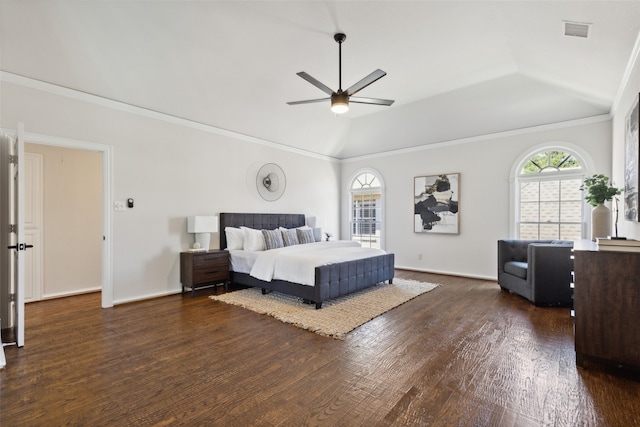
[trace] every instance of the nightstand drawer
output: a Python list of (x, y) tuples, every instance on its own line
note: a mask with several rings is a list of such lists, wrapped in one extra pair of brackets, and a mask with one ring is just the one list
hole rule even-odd
[(206, 254), (195, 256), (193, 260), (193, 268), (198, 269), (214, 267), (228, 267), (228, 254), (224, 253), (224, 257), (217, 254)]
[(227, 264), (216, 268), (211, 268), (209, 267), (201, 269), (197, 269), (193, 271), (193, 282), (196, 284), (200, 284), (214, 281), (227, 280), (229, 279), (229, 272)]

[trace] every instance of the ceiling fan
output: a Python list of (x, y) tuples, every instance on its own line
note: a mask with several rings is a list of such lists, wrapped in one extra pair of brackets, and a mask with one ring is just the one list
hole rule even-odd
[(393, 104), (394, 100), (379, 99), (373, 98), (354, 97), (353, 95), (386, 75), (386, 72), (378, 69), (343, 91), (341, 84), (341, 45), (346, 39), (346, 35), (342, 33), (338, 33), (334, 35), (334, 39), (339, 45), (339, 86), (338, 90), (334, 92), (327, 86), (305, 72), (298, 72), (297, 75), (306, 80), (330, 96), (326, 98), (298, 101), (289, 102), (286, 104), (293, 105), (313, 103), (331, 100), (331, 110), (337, 114), (345, 113), (349, 108), (349, 102), (367, 104), (371, 104), (389, 106)]

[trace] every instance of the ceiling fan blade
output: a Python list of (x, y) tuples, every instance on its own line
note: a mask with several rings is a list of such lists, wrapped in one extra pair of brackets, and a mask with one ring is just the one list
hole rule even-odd
[(326, 101), (331, 99), (329, 98), (323, 98), (321, 99), (316, 99), (299, 101), (287, 102), (288, 105), (297, 105), (304, 104), (321, 102)]
[(389, 106), (393, 104), (394, 100), (379, 99), (371, 98), (355, 97), (351, 97), (350, 96), (349, 101), (354, 103), (371, 104)]
[(386, 72), (378, 69), (373, 72), (350, 87), (346, 91), (350, 97), (351, 96), (386, 75)]
[(296, 74), (321, 90), (329, 95), (332, 95), (333, 91), (333, 90), (305, 72), (300, 72)]

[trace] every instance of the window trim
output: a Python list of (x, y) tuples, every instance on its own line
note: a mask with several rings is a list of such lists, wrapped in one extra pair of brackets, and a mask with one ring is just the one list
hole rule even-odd
[(386, 216), (385, 207), (386, 203), (385, 190), (385, 184), (384, 179), (380, 172), (372, 168), (361, 168), (353, 173), (348, 181), (349, 207), (349, 216), (348, 220), (349, 236), (350, 241), (353, 237), (353, 195), (366, 191), (366, 189), (353, 189), (353, 184), (360, 175), (367, 173), (374, 175), (380, 184), (380, 219), (376, 222), (380, 222), (380, 248), (385, 250), (386, 244), (386, 240), (385, 236), (386, 232), (386, 227), (385, 220)]
[[(509, 213), (509, 235), (513, 238), (519, 237), (519, 213), (520, 189), (518, 183), (524, 180), (538, 181), (558, 179), (559, 176), (566, 177), (570, 176), (571, 172), (559, 173), (561, 172), (546, 172), (537, 174), (523, 175), (520, 172), (531, 157), (542, 151), (549, 150), (557, 150), (569, 153), (575, 157), (578, 162), (582, 165), (582, 169), (573, 173), (574, 176), (580, 176), (584, 177), (593, 175), (594, 164), (591, 158), (584, 149), (571, 143), (554, 141), (539, 144), (530, 148), (519, 156), (513, 164), (511, 169), (509, 178), (510, 190)], [(591, 223), (590, 215), (588, 214), (587, 203), (583, 199), (582, 210), (582, 239), (586, 238), (589, 234)]]

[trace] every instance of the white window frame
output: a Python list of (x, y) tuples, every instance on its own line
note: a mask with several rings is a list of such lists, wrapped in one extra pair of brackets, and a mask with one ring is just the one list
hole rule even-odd
[[(578, 178), (582, 179), (593, 174), (594, 167), (593, 162), (590, 157), (582, 148), (566, 142), (550, 142), (540, 144), (523, 153), (513, 164), (510, 174), (510, 192), (511, 196), (510, 205), (510, 228), (509, 233), (512, 238), (518, 239), (520, 231), (519, 223), (520, 213), (520, 182), (529, 181), (538, 182), (548, 180), (554, 180), (570, 178)], [(546, 150), (553, 150), (562, 151), (573, 156), (579, 162), (582, 167), (579, 171), (551, 172), (546, 172), (537, 174), (523, 175), (520, 173), (527, 162), (535, 155)], [(581, 207), (581, 236), (584, 240), (589, 235), (590, 225), (590, 215), (587, 214), (586, 201), (583, 200)]]
[(380, 237), (380, 248), (384, 250), (385, 248), (385, 202), (385, 184), (382, 175), (376, 170), (369, 168), (363, 168), (356, 171), (348, 182), (349, 202), (349, 239), (353, 240), (353, 231), (354, 219), (353, 214), (354, 194), (360, 194), (368, 190), (364, 189), (360, 190), (354, 190), (353, 186), (357, 178), (363, 174), (368, 173), (374, 175), (380, 184), (380, 218), (376, 218), (376, 223), (379, 223)]

